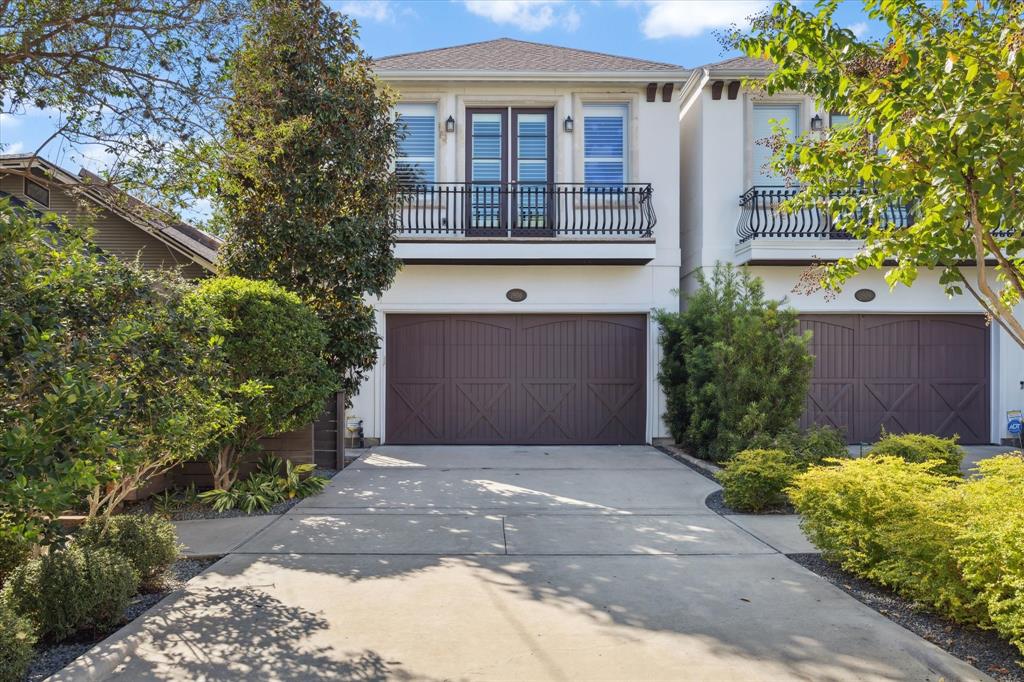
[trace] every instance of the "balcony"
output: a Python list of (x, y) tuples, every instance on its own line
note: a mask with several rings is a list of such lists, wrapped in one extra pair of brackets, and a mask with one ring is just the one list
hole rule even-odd
[[(800, 186), (754, 186), (741, 195), (739, 204), (741, 209), (737, 230), (738, 241), (736, 252), (739, 261), (744, 263), (792, 261), (830, 260), (854, 254), (862, 243), (844, 230), (836, 229), (833, 216), (818, 208), (784, 212), (779, 209), (782, 203), (801, 192)], [(883, 220), (898, 228), (906, 227), (913, 221), (909, 206), (893, 203), (886, 208)], [(850, 193), (863, 194), (871, 190), (864, 188), (855, 188)]]
[(419, 183), (402, 186), (396, 221), (397, 255), (406, 263), (603, 263), (635, 264), (646, 263), (654, 258), (653, 229), (656, 223), (651, 184), (641, 183), (597, 186), (574, 183), (476, 183)]

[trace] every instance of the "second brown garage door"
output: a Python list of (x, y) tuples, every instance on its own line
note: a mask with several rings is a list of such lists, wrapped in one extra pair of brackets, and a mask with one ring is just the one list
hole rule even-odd
[(646, 317), (642, 315), (388, 315), (386, 327), (386, 442), (400, 444), (636, 444), (645, 442)]
[(815, 423), (832, 425), (846, 431), (849, 443), (876, 441), (883, 427), (889, 433), (918, 432), (947, 436), (958, 434), (962, 443), (973, 444), (989, 442), (989, 357), (988, 328), (983, 316), (873, 315), (802, 315), (800, 327), (813, 331), (812, 350), (816, 364), (801, 426)]

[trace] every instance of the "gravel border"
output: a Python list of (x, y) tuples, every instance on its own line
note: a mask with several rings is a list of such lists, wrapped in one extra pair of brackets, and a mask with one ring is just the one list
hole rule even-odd
[(788, 554), (788, 558), (803, 566), (887, 618), (979, 669), (1000, 682), (1024, 682), (1024, 658), (1017, 649), (993, 632), (952, 622), (883, 587), (849, 573), (822, 558), (820, 554)]
[[(39, 682), (59, 671), (115, 631), (87, 635), (55, 644), (37, 646), (35, 655), (25, 677), (26, 682)], [(212, 557), (201, 559), (181, 559), (170, 565), (162, 590), (155, 592), (137, 594), (131, 601), (125, 612), (123, 622), (119, 629), (137, 618), (173, 591), (179, 588), (217, 561), (221, 557)]]
[[(188, 507), (178, 509), (169, 516), (171, 521), (180, 521), (235, 518), (255, 516), (282, 515), (300, 502), (304, 498), (296, 498), (280, 502), (273, 506), (268, 511), (258, 510), (248, 513), (239, 509), (233, 509), (219, 512), (202, 503), (197, 503)], [(132, 505), (124, 511), (129, 514), (154, 514), (152, 496)], [(311, 474), (330, 480), (340, 471), (333, 469), (315, 469)]]

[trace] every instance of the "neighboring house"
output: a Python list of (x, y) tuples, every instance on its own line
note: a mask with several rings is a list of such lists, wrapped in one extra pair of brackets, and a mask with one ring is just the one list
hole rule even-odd
[(382, 345), (380, 361), (355, 398), (349, 418), (362, 420), (366, 437), (391, 443), (500, 444), (644, 443), (668, 435), (660, 417), (665, 403), (656, 381), (658, 350), (653, 308), (678, 309), (680, 280), (679, 161), (679, 88), (690, 74), (680, 66), (506, 39), (380, 58), (375, 73), (400, 93), (396, 114), (407, 130), (395, 163), (403, 188), (403, 208), (399, 217), (397, 255), (404, 265), (390, 290), (376, 302)]
[[(800, 95), (765, 96), (742, 87), (742, 79), (767, 75), (770, 63), (740, 57), (698, 69), (684, 90), (682, 106), (682, 248), (684, 292), (694, 289), (697, 271), (711, 268), (717, 261), (741, 264), (763, 280), (769, 297), (785, 298), (802, 313), (802, 326), (813, 331), (812, 349), (817, 360), (803, 423), (831, 424), (845, 430), (851, 443), (873, 441), (882, 430), (958, 435), (964, 443), (999, 442), (1005, 434), (1005, 411), (1022, 407), (1024, 352), (996, 325), (988, 326), (978, 303), (968, 295), (948, 298), (938, 283), (938, 273), (923, 272), (912, 288), (898, 286), (891, 292), (879, 272), (867, 272), (850, 281), (838, 297), (794, 292), (809, 264), (853, 254), (861, 244), (831, 230), (827, 216), (813, 210), (785, 216), (772, 208), (796, 190), (774, 175), (766, 164), (772, 154), (760, 141), (772, 134), (771, 120), (786, 121), (793, 135), (818, 127), (843, 125), (842, 112), (817, 111), (813, 99)], [(892, 221), (908, 221), (906, 211), (893, 207)]]
[(103, 179), (83, 169), (76, 175), (35, 155), (11, 154), (0, 156), (0, 196), (7, 195), (14, 197), (36, 210), (66, 216), (73, 221), (88, 218), (93, 230), (92, 239), (101, 250), (125, 260), (138, 260), (145, 268), (177, 268), (188, 278), (200, 278), (213, 273), (219, 239), (179, 221), (163, 219), (159, 212), (109, 187)]

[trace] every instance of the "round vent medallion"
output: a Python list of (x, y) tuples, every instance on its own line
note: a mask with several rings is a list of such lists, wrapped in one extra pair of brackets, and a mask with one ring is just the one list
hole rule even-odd
[(509, 301), (516, 302), (522, 302), (527, 298), (527, 294), (525, 290), (518, 288), (514, 288), (506, 291), (506, 297)]
[(875, 299), (876, 295), (874, 291), (870, 289), (858, 289), (854, 295), (856, 300), (862, 302), (869, 302)]

